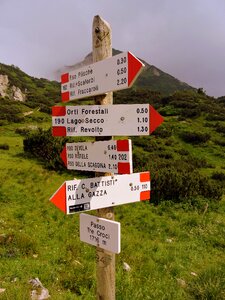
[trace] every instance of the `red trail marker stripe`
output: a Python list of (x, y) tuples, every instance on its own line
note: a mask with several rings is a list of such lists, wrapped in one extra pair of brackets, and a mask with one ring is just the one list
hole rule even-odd
[(66, 128), (64, 127), (54, 127), (53, 125), (52, 130), (52, 135), (55, 136), (66, 136)]
[(70, 94), (68, 90), (67, 92), (61, 93), (62, 101), (62, 102), (66, 102), (70, 100)]
[(62, 106), (53, 106), (52, 109), (52, 116), (65, 116), (66, 114), (66, 107)]
[(140, 173), (140, 182), (146, 182), (150, 181), (150, 173), (148, 172), (142, 172), (144, 173)]
[(62, 74), (61, 77), (61, 83), (63, 84), (69, 82), (69, 73), (64, 73), (66, 74)]
[(140, 201), (143, 201), (151, 199), (150, 198), (150, 190), (148, 191), (142, 191), (140, 194)]
[(131, 172), (131, 170), (130, 163), (124, 162), (118, 162), (118, 174), (130, 174)]
[(129, 151), (129, 141), (127, 140), (117, 140), (117, 151)]

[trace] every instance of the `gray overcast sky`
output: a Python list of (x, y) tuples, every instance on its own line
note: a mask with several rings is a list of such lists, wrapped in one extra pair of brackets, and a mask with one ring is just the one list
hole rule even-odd
[(54, 71), (66, 65), (73, 64), (82, 60), (92, 49), (92, 39), (91, 34), (93, 17), (98, 14), (112, 26), (113, 47), (123, 51), (129, 51), (153, 65), (181, 80), (195, 87), (202, 87), (209, 95), (216, 96), (225, 95), (225, 0), (93, 0), (0, 0), (0, 62), (7, 64), (14, 64), (30, 75), (37, 77), (50, 78)]

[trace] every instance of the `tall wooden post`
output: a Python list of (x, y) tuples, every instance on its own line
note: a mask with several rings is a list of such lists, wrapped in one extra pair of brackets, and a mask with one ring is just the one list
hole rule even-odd
[[(109, 252), (105, 250), (101, 249), (97, 247), (96, 253), (97, 283), (97, 300), (115, 300), (115, 254)], [(93, 20), (92, 34), (93, 42), (93, 62), (100, 61), (112, 56), (112, 48), (111, 33), (111, 29), (108, 23), (99, 16), (95, 16)], [(95, 97), (95, 104), (100, 105), (113, 104), (113, 96), (112, 92), (102, 95)], [(114, 220), (114, 212), (112, 207), (101, 209), (98, 210), (98, 216), (101, 217), (112, 220)], [(113, 175), (112, 173), (96, 173), (96, 177), (102, 176)], [(103, 137), (99, 138), (96, 138), (96, 140), (105, 140), (112, 139), (112, 137)], [(109, 76), (106, 73), (105, 76)]]

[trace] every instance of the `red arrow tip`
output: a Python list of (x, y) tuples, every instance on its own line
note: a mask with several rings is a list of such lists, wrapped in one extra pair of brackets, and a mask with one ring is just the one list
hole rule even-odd
[(152, 133), (157, 127), (161, 125), (164, 120), (164, 119), (151, 105), (150, 107), (150, 133)]
[(66, 214), (66, 183), (64, 183), (55, 193), (50, 199), (51, 202), (62, 211)]
[(128, 87), (132, 86), (132, 85), (144, 66), (144, 64), (138, 59), (129, 52), (128, 53)]
[(67, 168), (67, 155), (66, 146), (64, 146), (64, 147), (60, 155), (60, 156), (64, 163)]

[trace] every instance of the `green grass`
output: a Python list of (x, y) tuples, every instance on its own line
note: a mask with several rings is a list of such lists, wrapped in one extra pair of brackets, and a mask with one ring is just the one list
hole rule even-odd
[[(1, 206), (0, 221), (0, 288), (7, 289), (0, 295), (0, 299), (13, 300), (30, 299), (31, 286), (28, 280), (37, 277), (49, 291), (52, 299), (60, 300), (69, 299), (96, 299), (96, 270), (95, 247), (79, 242), (79, 214), (66, 216), (48, 201), (51, 196), (65, 180), (73, 179), (69, 173), (58, 173), (45, 169), (43, 164), (36, 159), (31, 159), (24, 155), (23, 148), (23, 138), (14, 131), (19, 127), (24, 127), (39, 123), (31, 119), (29, 123), (15, 124), (0, 127), (0, 144), (9, 144), (9, 150), (0, 149), (0, 202)], [(116, 299), (126, 300), (135, 299), (139, 300), (148, 299), (225, 299), (224, 291), (225, 287), (224, 277), (225, 271), (225, 244), (224, 240), (225, 232), (225, 197), (221, 202), (216, 203), (196, 198), (191, 201), (196, 202), (194, 206), (189, 203), (175, 204), (168, 202), (155, 206), (148, 202), (123, 205), (115, 208), (115, 219), (121, 223), (121, 253), (116, 256)], [(225, 160), (214, 154), (216, 150), (220, 155), (223, 151), (217, 147), (213, 148), (201, 146), (195, 146), (182, 142), (178, 135), (174, 135), (164, 140), (155, 136), (156, 143), (179, 159), (179, 155), (175, 150), (183, 148), (195, 156), (205, 158), (211, 163), (215, 165), (214, 169), (202, 169), (201, 173), (221, 170)], [(179, 123), (181, 131), (190, 125), (192, 129), (197, 128), (198, 122)], [(123, 268), (124, 261), (131, 267), (131, 272), (126, 272)], [(40, 125), (45, 128), (49, 127), (49, 122), (45, 121)], [(37, 112), (37, 118), (42, 115)], [(167, 140), (168, 146), (164, 145)]]
[[(96, 248), (79, 241), (79, 214), (66, 216), (48, 200), (64, 181), (74, 178), (70, 173), (58, 173), (45, 169), (44, 163), (26, 156), (23, 151), (23, 137), (15, 133), (15, 129), (32, 129), (38, 127), (48, 129), (51, 125), (51, 116), (40, 112), (39, 107), (47, 109), (60, 100), (60, 84), (42, 79), (32, 78), (17, 68), (0, 64), (1, 73), (9, 75), (10, 84), (20, 87), (22, 91), (28, 91), (26, 104), (1, 99), (0, 145), (8, 145), (0, 151), (0, 289), (6, 289), (0, 295), (1, 300), (29, 300), (32, 289), (30, 279), (38, 277), (42, 283), (48, 289), (52, 300), (96, 299)], [(147, 299), (170, 300), (196, 299), (225, 300), (225, 195), (222, 201), (218, 202), (197, 197), (177, 205), (168, 201), (156, 206), (148, 202), (123, 205), (115, 208), (115, 219), (121, 223), (121, 253), (116, 256), (116, 300), (143, 300)], [(199, 172), (208, 177), (217, 172), (225, 173), (225, 161), (224, 148), (225, 138), (224, 134), (215, 130), (218, 122), (221, 128), (225, 127), (224, 103), (196, 91), (180, 92), (162, 99), (160, 93), (151, 91), (156, 90), (168, 95), (179, 89), (191, 89), (170, 76), (158, 70), (159, 76), (153, 75), (153, 68), (147, 67), (133, 89), (114, 93), (115, 103), (150, 103), (166, 115), (164, 124), (150, 137), (137, 137), (134, 141), (137, 163), (134, 168), (145, 166), (149, 157), (153, 166), (162, 163), (172, 166), (188, 157), (189, 165), (194, 160), (205, 160), (208, 164), (199, 168)], [(180, 135), (183, 131), (200, 132), (212, 136), (206, 143), (195, 145), (183, 141)], [(93, 104), (93, 99), (71, 101), (71, 105)], [(14, 111), (19, 118), (20, 123), (12, 123)], [(122, 267), (125, 262), (131, 267), (130, 272), (126, 272)], [(197, 118), (193, 117), (194, 110), (197, 106), (200, 112)], [(151, 171), (154, 176), (161, 172), (157, 168)], [(34, 111), (25, 117), (24, 112)], [(176, 185), (171, 189), (176, 191)]]

